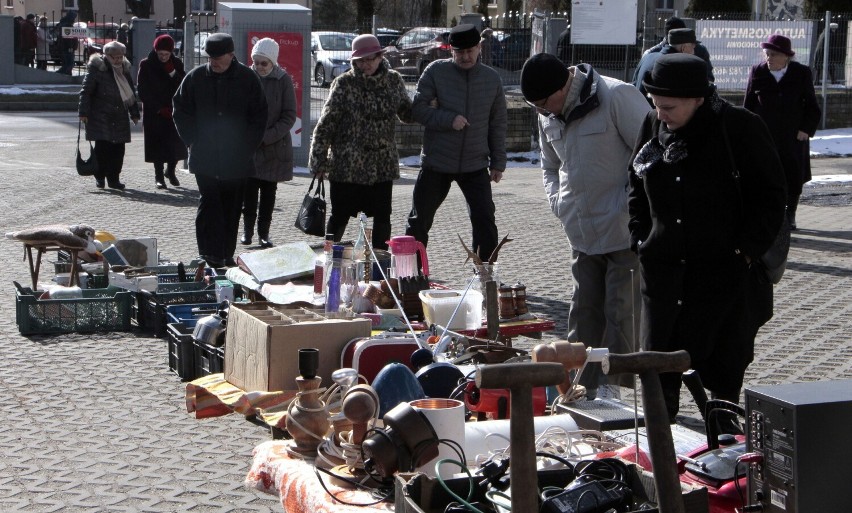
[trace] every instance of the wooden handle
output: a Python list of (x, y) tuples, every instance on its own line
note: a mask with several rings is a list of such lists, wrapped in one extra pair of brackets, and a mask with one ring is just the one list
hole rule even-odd
[(508, 364), (497, 364), (489, 365), (479, 368), (476, 373), (475, 382), (478, 388), (496, 389), (505, 388), (511, 389), (528, 387), (540, 387), (558, 384), (565, 380), (566, 372), (563, 366), (558, 363), (512, 363)]
[(648, 351), (624, 354), (609, 354), (604, 357), (601, 363), (603, 372), (607, 374), (633, 373), (640, 374), (651, 371), (659, 373), (668, 372), (684, 372), (690, 368), (691, 362), (688, 352), (684, 350), (670, 352), (662, 352)]

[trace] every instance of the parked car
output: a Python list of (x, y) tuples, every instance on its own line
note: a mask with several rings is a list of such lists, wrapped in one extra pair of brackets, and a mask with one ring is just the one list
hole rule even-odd
[(350, 61), (352, 42), (357, 35), (352, 33), (320, 31), (311, 33), (311, 61), (315, 85), (323, 87), (327, 86), (337, 77), (350, 69)]
[(500, 31), (495, 31), (493, 35), (499, 43), (500, 51), (493, 51), (494, 66), (502, 68), (511, 71), (520, 70), (527, 58), (531, 56), (532, 37), (530, 29), (518, 28), (520, 29), (508, 29)]
[(394, 44), (387, 47), (385, 55), (392, 68), (404, 75), (419, 77), (427, 65), (432, 61), (451, 57), (451, 48), (448, 42), (449, 29), (438, 27), (417, 27), (405, 32)]
[(89, 56), (95, 53), (99, 54), (103, 52), (103, 46), (109, 42), (117, 40), (120, 26), (118, 23), (108, 22), (104, 23), (90, 22), (86, 24), (88, 35), (87, 39), (83, 40), (84, 51), (84, 59), (88, 60)]
[(376, 29), (376, 37), (379, 41), (380, 45), (384, 48), (393, 44), (395, 44), (399, 37), (401, 36), (402, 32), (396, 30), (379, 28), (380, 29)]

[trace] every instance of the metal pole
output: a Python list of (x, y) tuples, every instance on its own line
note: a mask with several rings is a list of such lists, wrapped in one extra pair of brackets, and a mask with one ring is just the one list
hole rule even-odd
[(823, 32), (824, 37), (823, 46), (823, 58), (822, 81), (822, 114), (821, 127), (824, 131), (826, 127), (827, 109), (827, 85), (826, 85), (828, 73), (829, 53), (830, 47), (829, 43), (830, 37), (830, 27), (831, 11), (826, 11), (825, 16), (825, 26)]

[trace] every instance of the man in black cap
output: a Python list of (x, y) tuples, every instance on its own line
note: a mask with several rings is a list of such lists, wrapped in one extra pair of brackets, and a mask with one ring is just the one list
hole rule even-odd
[[(664, 32), (665, 36), (662, 41), (644, 52), (642, 58), (652, 53), (660, 52), (667, 42), (669, 32), (674, 29), (681, 29), (686, 28), (685, 22), (680, 18), (676, 16), (672, 16), (665, 21), (664, 28)], [(715, 79), (712, 72), (713, 67), (710, 61), (710, 55), (708, 49), (698, 41), (695, 43), (694, 54), (704, 60), (707, 65), (707, 77), (712, 83)], [(637, 65), (637, 69), (634, 74), (632, 82), (635, 84), (637, 83), (637, 75), (639, 67)]]
[(643, 95), (647, 94), (643, 82), (650, 74), (656, 61), (663, 55), (677, 53), (694, 54), (697, 42), (694, 30), (687, 28), (677, 28), (669, 31), (667, 38), (666, 43), (659, 52), (649, 53), (643, 56), (635, 73), (635, 77), (633, 85), (638, 88)]
[(260, 144), (266, 127), (267, 105), (261, 82), (256, 73), (235, 58), (233, 37), (225, 33), (216, 33), (207, 37), (203, 51), (208, 59), (207, 66), (198, 66), (186, 75), (173, 99), (173, 118), (179, 134), (190, 150), (189, 169), (195, 175), (201, 197), (196, 218), (196, 236), (200, 257), (213, 267), (233, 266), (238, 234), (244, 184), (251, 171), (253, 154)]
[(479, 61), (481, 48), (479, 31), (472, 24), (461, 24), (450, 30), (449, 43), (452, 48), (452, 58), (435, 61), (426, 68), (418, 83), (412, 106), (414, 119), (425, 126), (420, 171), (413, 191), (413, 205), (409, 215), (406, 233), (426, 245), (435, 214), (446, 197), (453, 182), (457, 183), (466, 198), (472, 229), (472, 249), (486, 262), (497, 245), (498, 234), (490, 182), (500, 182), (506, 163), (505, 141), (507, 125), (506, 101), (500, 77), (494, 70)]
[[(567, 68), (557, 56), (541, 53), (528, 59), (521, 70), (521, 90), (526, 101), (536, 108), (545, 192), (553, 212), (559, 219), (571, 245), (570, 267), (573, 278), (573, 289), (568, 320), (568, 340), (596, 348), (606, 348), (613, 353), (636, 352), (635, 337), (638, 332), (639, 285), (638, 260), (630, 248), (627, 207), (628, 164), (634, 143), (642, 123), (651, 108), (634, 87), (618, 80), (601, 76), (585, 63)], [(587, 398), (620, 396), (619, 386), (632, 386), (632, 376), (604, 376), (599, 366), (594, 366), (584, 372), (580, 383), (586, 387)]]

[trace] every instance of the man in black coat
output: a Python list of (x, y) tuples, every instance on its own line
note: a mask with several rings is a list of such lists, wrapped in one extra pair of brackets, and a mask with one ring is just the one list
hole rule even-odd
[(266, 125), (267, 105), (261, 82), (256, 73), (235, 58), (233, 37), (225, 33), (216, 33), (207, 38), (204, 48), (208, 63), (189, 72), (173, 98), (174, 121), (181, 138), (189, 148), (189, 171), (195, 175), (201, 197), (196, 218), (196, 236), (200, 257), (213, 267), (233, 266), (240, 220), (244, 184), (252, 169), (252, 157), (262, 141)]

